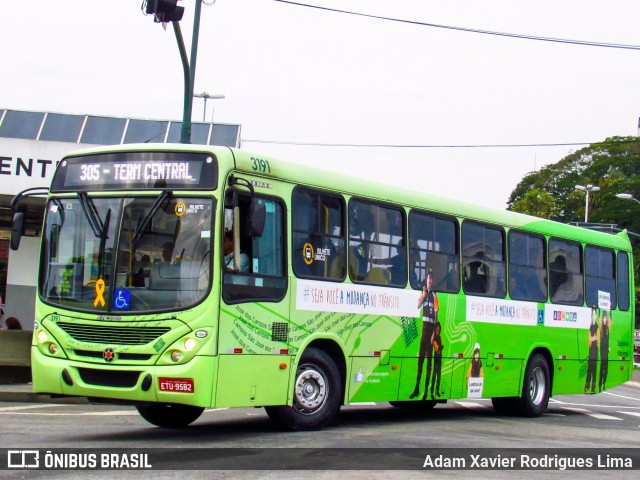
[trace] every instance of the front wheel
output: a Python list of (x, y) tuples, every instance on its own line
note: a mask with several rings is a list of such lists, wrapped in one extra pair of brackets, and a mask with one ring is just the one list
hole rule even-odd
[(150, 423), (159, 427), (168, 428), (180, 428), (185, 427), (199, 418), (205, 408), (176, 404), (155, 404), (157, 405), (137, 406), (136, 408), (141, 416)]
[(529, 417), (535, 417), (539, 416), (547, 409), (550, 392), (550, 379), (549, 366), (544, 356), (540, 354), (535, 354), (530, 359), (527, 365), (524, 378), (522, 394), (519, 400), (519, 405), (522, 415)]
[(330, 423), (338, 413), (340, 406), (341, 383), (339, 371), (333, 359), (324, 351), (311, 347), (304, 352), (297, 368), (294, 389), (294, 400), (292, 406), (265, 407), (267, 414), (274, 423), (281, 427), (294, 431), (319, 429)]

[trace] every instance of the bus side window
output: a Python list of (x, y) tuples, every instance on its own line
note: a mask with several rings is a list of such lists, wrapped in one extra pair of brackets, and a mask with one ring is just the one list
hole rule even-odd
[(345, 243), (346, 221), (345, 204), (343, 198), (337, 194), (333, 194), (312, 190), (305, 187), (295, 187), (292, 196), (292, 263), (294, 274), (301, 278), (317, 278), (335, 280), (344, 280), (347, 264)]
[(610, 303), (609, 308), (615, 309), (617, 300), (616, 289), (615, 262), (614, 251), (591, 246), (585, 247), (585, 297), (588, 306), (599, 305), (600, 301), (599, 296), (600, 292), (605, 292), (609, 294)]
[(513, 300), (546, 301), (547, 297), (545, 255), (545, 243), (543, 237), (522, 232), (511, 230), (509, 234), (509, 295)]
[(584, 291), (582, 267), (582, 247), (578, 244), (573, 243), (557, 239), (550, 239), (548, 248), (549, 252), (549, 290), (552, 303), (558, 303), (574, 305), (582, 305), (584, 301)]
[[(247, 194), (230, 191), (225, 198), (225, 212), (223, 226), (223, 231), (234, 232), (227, 234), (240, 243), (240, 256), (234, 261), (234, 254), (227, 246), (225, 252), (225, 240), (221, 238), (222, 247), (221, 258), (223, 278), (223, 298), (229, 304), (258, 300), (271, 301), (279, 301), (285, 296), (287, 288), (285, 244), (285, 207), (281, 201), (271, 198), (263, 198), (256, 194), (253, 198)], [(250, 236), (247, 225), (248, 213), (252, 200), (265, 206), (265, 223), (261, 236)], [(237, 210), (233, 208), (233, 195), (237, 195)], [(233, 219), (236, 214), (240, 215), (238, 219)]]
[(407, 281), (407, 266), (405, 229), (406, 217), (403, 209), (386, 205), (381, 205), (365, 200), (352, 199), (349, 204), (349, 248), (348, 269), (351, 280), (357, 282), (404, 287)]
[(629, 255), (625, 252), (619, 252), (617, 259), (617, 280), (618, 302), (618, 308), (621, 310), (628, 311), (631, 303), (630, 300), (629, 263)]
[(506, 287), (505, 282), (506, 272), (504, 230), (497, 227), (492, 227), (465, 221), (462, 226), (463, 276), (463, 286), (466, 293), (484, 295), (499, 298), (504, 298), (506, 294)]
[(434, 289), (438, 291), (456, 293), (459, 289), (459, 268), (458, 225), (456, 219), (442, 218), (428, 213), (424, 213), (412, 210), (409, 215), (409, 239), (411, 247), (409, 255), (410, 275), (411, 287), (415, 289), (423, 289), (427, 271), (433, 275)]

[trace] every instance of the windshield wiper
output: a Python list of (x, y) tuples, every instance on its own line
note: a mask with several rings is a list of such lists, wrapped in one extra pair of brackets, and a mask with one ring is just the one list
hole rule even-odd
[(162, 205), (173, 193), (169, 190), (164, 190), (155, 201), (148, 212), (143, 219), (141, 223), (139, 223), (137, 227), (131, 242), (132, 248), (134, 251), (136, 246), (143, 234), (148, 225), (159, 209)]
[[(98, 213), (94, 203), (88, 196), (86, 192), (80, 192), (78, 195), (85, 216), (94, 234), (98, 238), (102, 238), (107, 236), (107, 231)], [(110, 209), (107, 215), (110, 216)]]
[(104, 268), (104, 262), (106, 241), (108, 237), (108, 231), (110, 223), (111, 213), (111, 208), (108, 209), (106, 213), (104, 223), (102, 220), (92, 200), (88, 196), (86, 192), (80, 192), (78, 195), (85, 216), (95, 236), (100, 239), (98, 255), (98, 278), (103, 278)]

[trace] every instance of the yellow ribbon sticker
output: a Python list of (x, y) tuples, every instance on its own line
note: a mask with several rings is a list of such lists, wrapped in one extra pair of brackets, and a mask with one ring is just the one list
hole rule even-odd
[(105, 307), (106, 303), (103, 295), (105, 291), (105, 284), (104, 280), (101, 278), (97, 280), (95, 285), (96, 297), (93, 304), (95, 308), (96, 307), (97, 307), (99, 302), (101, 307)]

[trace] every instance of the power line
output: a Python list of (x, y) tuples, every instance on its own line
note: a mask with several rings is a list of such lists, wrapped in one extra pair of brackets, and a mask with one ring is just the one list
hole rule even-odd
[(312, 142), (290, 141), (254, 139), (242, 139), (243, 143), (271, 144), (299, 146), (332, 147), (365, 148), (391, 148), (414, 149), (436, 149), (440, 148), (445, 149), (466, 148), (470, 149), (475, 148), (516, 148), (539, 147), (554, 147), (575, 146), (594, 145), (592, 146), (605, 145), (611, 143), (617, 145), (624, 144), (639, 143), (640, 139), (636, 140), (627, 140), (608, 142), (577, 142), (555, 143), (506, 144), (471, 144), (461, 145), (429, 144), (370, 144), (336, 143)]
[(273, 0), (277, 2), (286, 4), (344, 14), (395, 22), (464, 32), (513, 38), (538, 41), (578, 45), (596, 47), (635, 50), (640, 50), (640, 45), (632, 45), (580, 40), (566, 39), (501, 32), (453, 26), (401, 19), (362, 13), (319, 6), (295, 2), (287, 0)]

